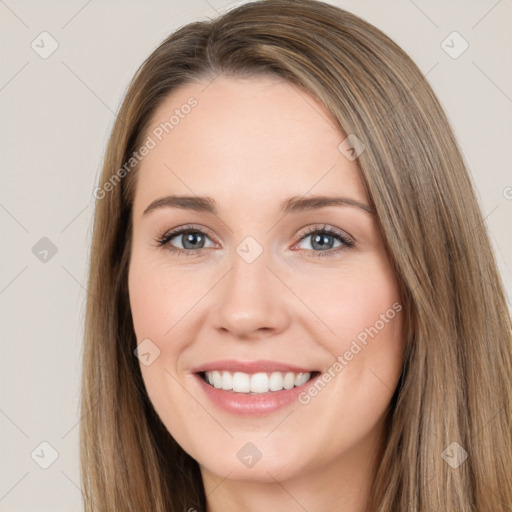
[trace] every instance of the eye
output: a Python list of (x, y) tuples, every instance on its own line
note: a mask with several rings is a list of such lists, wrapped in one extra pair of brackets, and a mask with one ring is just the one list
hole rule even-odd
[[(171, 252), (179, 254), (192, 255), (196, 254), (200, 250), (206, 248), (205, 244), (207, 240), (211, 241), (207, 234), (201, 230), (192, 226), (184, 226), (166, 233), (156, 240), (159, 246), (165, 246)], [(175, 239), (177, 240), (173, 243), (170, 243)], [(178, 246), (175, 245), (177, 242)], [(213, 244), (209, 246), (210, 248)]]
[(331, 256), (354, 245), (353, 239), (345, 233), (325, 225), (321, 228), (317, 226), (310, 228), (301, 234), (301, 238), (300, 242), (309, 241), (306, 245), (310, 245), (304, 249), (311, 251), (311, 256), (318, 257)]
[[(309, 240), (308, 244), (310, 247), (303, 247), (311, 256), (316, 257), (332, 256), (354, 245), (354, 241), (350, 236), (343, 232), (325, 225), (323, 227), (315, 226), (309, 228), (301, 233), (299, 244)], [(164, 247), (169, 251), (176, 254), (190, 256), (197, 255), (201, 250), (215, 245), (207, 234), (202, 230), (193, 226), (183, 226), (165, 233), (156, 240), (158, 246)], [(206, 245), (207, 241), (210, 241), (210, 245)]]

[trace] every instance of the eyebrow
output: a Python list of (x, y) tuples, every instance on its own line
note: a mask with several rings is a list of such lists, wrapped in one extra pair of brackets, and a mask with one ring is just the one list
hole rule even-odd
[[(353, 199), (342, 197), (322, 196), (321, 195), (306, 197), (291, 197), (284, 201), (281, 206), (281, 214), (298, 213), (307, 211), (311, 211), (331, 206), (345, 206), (358, 208), (370, 214), (374, 215), (375, 211), (369, 206)], [(152, 211), (164, 208), (178, 208), (200, 212), (210, 213), (214, 215), (218, 215), (218, 209), (215, 201), (211, 197), (193, 196), (185, 196), (171, 195), (154, 200), (144, 211), (142, 215), (144, 216), (148, 214)]]

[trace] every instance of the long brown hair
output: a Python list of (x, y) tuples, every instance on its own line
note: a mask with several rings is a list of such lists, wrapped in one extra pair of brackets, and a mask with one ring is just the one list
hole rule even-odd
[[(404, 51), (375, 27), (344, 10), (315, 0), (268, 0), (248, 3), (211, 20), (187, 24), (164, 40), (138, 70), (126, 94), (110, 138), (98, 189), (90, 260), (82, 390), (81, 463), (86, 510), (154, 512), (205, 510), (206, 499), (197, 462), (184, 452), (161, 423), (148, 398), (134, 351), (136, 344), (129, 303), (127, 281), (131, 240), (131, 211), (138, 168), (120, 170), (143, 142), (152, 115), (169, 92), (193, 80), (214, 80), (217, 76), (276, 75), (300, 87), (324, 104), (343, 133), (356, 135), (367, 147), (357, 160), (400, 286), (407, 319), (407, 346), (402, 375), (389, 411), (385, 445), (374, 484), (369, 511), (417, 511), (495, 512), (512, 508), (512, 327), (502, 287), (483, 221), (461, 153), (445, 115), (428, 82)], [(454, 453), (468, 455), (460, 465), (449, 464)]]

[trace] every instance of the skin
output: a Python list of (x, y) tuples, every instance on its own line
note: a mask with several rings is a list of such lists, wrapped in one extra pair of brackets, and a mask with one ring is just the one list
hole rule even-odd
[[(173, 91), (156, 110), (147, 135), (192, 96), (199, 102), (142, 161), (137, 179), (133, 210), (133, 232), (129, 278), (130, 302), (138, 344), (148, 337), (161, 352), (151, 365), (140, 365), (148, 395), (169, 432), (200, 465), (210, 512), (249, 511), (364, 511), (382, 442), (384, 416), (400, 375), (404, 355), (403, 311), (396, 314), (306, 406), (297, 402), (270, 415), (255, 418), (233, 415), (219, 409), (206, 397), (190, 371), (194, 366), (221, 359), (274, 360), (326, 372), (364, 329), (374, 325), (400, 298), (397, 280), (388, 258), (375, 215), (355, 206), (339, 205), (281, 216), (279, 206), (289, 196), (337, 195), (370, 205), (357, 165), (337, 149), (344, 136), (323, 106), (297, 87), (274, 77), (227, 78), (220, 76), (210, 83), (193, 82)], [(142, 215), (151, 202), (169, 194), (209, 196), (218, 204), (218, 215), (179, 208), (161, 208)], [(183, 237), (178, 235), (161, 248), (155, 240), (172, 229), (190, 224), (207, 235), (195, 243), (199, 249), (194, 256), (171, 253), (168, 245), (183, 248)], [(348, 234), (355, 244), (336, 252), (342, 242), (335, 237), (328, 239), (330, 255), (313, 245), (313, 235), (300, 239), (305, 228), (327, 226)], [(247, 263), (235, 250), (248, 235), (254, 238), (264, 251), (253, 263)], [(236, 454), (249, 441), (261, 451), (262, 457), (253, 467), (245, 467)]]

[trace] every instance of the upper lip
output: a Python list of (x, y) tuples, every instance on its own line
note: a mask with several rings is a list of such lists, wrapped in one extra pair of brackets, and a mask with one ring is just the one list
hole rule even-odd
[(197, 373), (213, 371), (220, 371), (241, 372), (249, 374), (252, 374), (260, 372), (287, 372), (302, 373), (313, 372), (314, 370), (282, 362), (267, 360), (246, 361), (232, 360), (217, 360), (194, 367), (190, 371), (193, 373)]

